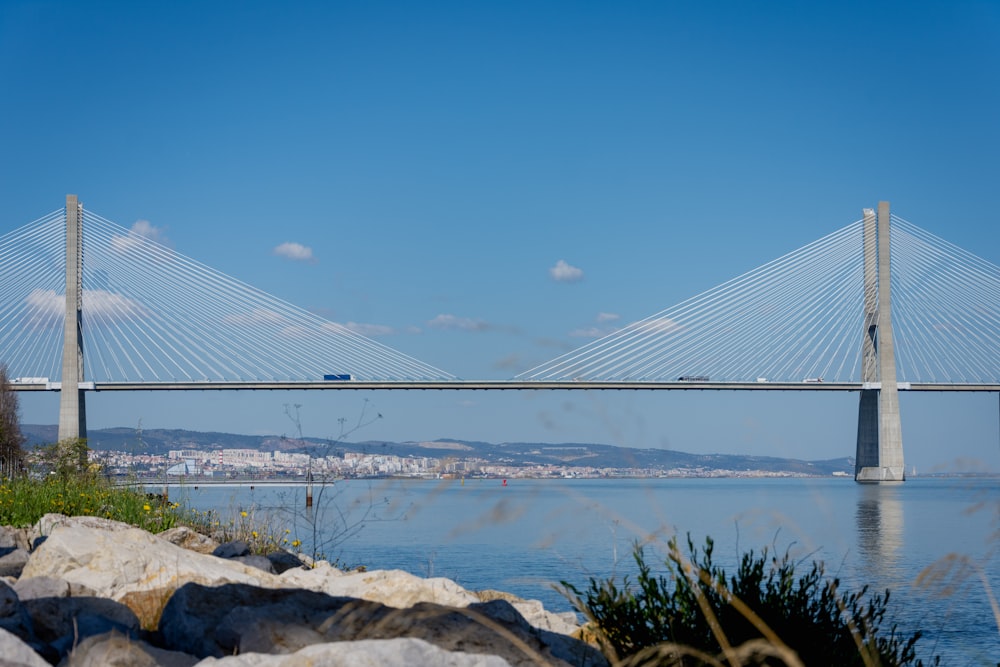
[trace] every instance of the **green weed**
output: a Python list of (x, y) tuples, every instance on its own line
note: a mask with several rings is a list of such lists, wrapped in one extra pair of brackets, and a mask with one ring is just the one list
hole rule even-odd
[(743, 554), (735, 576), (729, 577), (712, 559), (714, 546), (710, 537), (700, 553), (688, 536), (689, 559), (682, 554), (674, 537), (669, 541), (664, 575), (655, 575), (647, 563), (643, 548), (637, 544), (633, 552), (639, 571), (635, 586), (625, 578), (620, 589), (612, 579), (602, 580), (591, 578), (589, 588), (583, 593), (567, 582), (561, 582), (568, 599), (590, 620), (593, 633), (611, 662), (620, 665), (810, 665), (885, 667), (924, 664), (914, 654), (921, 632), (904, 638), (895, 625), (882, 631), (890, 592), (868, 596), (867, 586), (854, 593), (840, 591), (839, 579), (826, 579), (822, 563), (813, 562), (806, 574), (796, 578), (795, 565), (787, 553), (782, 557), (770, 556), (767, 549)]
[(33, 525), (46, 513), (58, 513), (70, 516), (96, 516), (130, 524), (153, 533), (161, 532), (181, 523), (185, 512), (178, 504), (166, 502), (157, 496), (147, 494), (133, 487), (116, 486), (98, 475), (83, 474), (75, 476), (50, 475), (42, 479), (19, 477), (0, 483), (0, 525), (23, 527)]

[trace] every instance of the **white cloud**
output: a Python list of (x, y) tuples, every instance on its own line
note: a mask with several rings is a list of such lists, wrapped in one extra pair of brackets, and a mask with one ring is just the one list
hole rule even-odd
[(477, 332), (486, 331), (492, 328), (489, 323), (482, 320), (474, 320), (470, 318), (459, 317), (449, 314), (440, 314), (426, 324), (428, 327), (442, 330), (456, 330), (473, 331)]
[(684, 330), (684, 327), (673, 319), (662, 317), (641, 322), (637, 322), (630, 325), (630, 328), (640, 328), (646, 332), (669, 333), (675, 333)]
[(313, 262), (316, 261), (311, 248), (295, 242), (285, 242), (275, 247), (272, 252), (276, 255), (295, 261)]
[(227, 324), (242, 327), (278, 327), (276, 335), (286, 338), (295, 338), (299, 339), (330, 334), (343, 335), (348, 331), (369, 337), (389, 335), (396, 333), (394, 329), (385, 325), (350, 322), (343, 324), (330, 321), (321, 323), (318, 327), (306, 326), (296, 323), (280, 313), (267, 309), (260, 308), (246, 313), (231, 314), (224, 317), (223, 321)]
[[(344, 334), (346, 330), (368, 337), (375, 337), (391, 335), (398, 333), (396, 329), (387, 325), (368, 323), (349, 322), (342, 324), (330, 321), (323, 324), (321, 328), (326, 332), (338, 334)], [(411, 327), (405, 329), (406, 333), (420, 333), (419, 328)]]
[(302, 339), (311, 337), (314, 332), (308, 328), (299, 325), (293, 324), (284, 327), (279, 331), (277, 335), (283, 338), (290, 339)]
[(57, 294), (54, 290), (48, 290), (34, 289), (24, 300), (31, 310), (29, 316), (33, 321), (40, 321), (56, 315), (64, 315), (66, 306), (65, 303), (65, 295), (61, 294)]
[[(106, 321), (110, 320), (119, 321), (142, 318), (148, 314), (147, 309), (140, 303), (123, 295), (100, 290), (84, 290), (82, 297), (82, 306), (85, 317), (92, 318), (96, 317)], [(61, 319), (65, 314), (66, 303), (64, 294), (59, 294), (52, 290), (34, 289), (24, 300), (30, 308), (29, 318), (35, 323), (40, 324), (57, 318), (61, 325)]]
[(569, 336), (573, 337), (598, 338), (602, 337), (612, 332), (612, 330), (594, 326), (588, 327), (576, 329), (569, 332)]
[(600, 338), (615, 332), (618, 328), (611, 326), (605, 326), (609, 323), (614, 322), (620, 319), (620, 315), (613, 313), (599, 312), (595, 319), (599, 326), (582, 327), (569, 332), (569, 336), (573, 337), (594, 338)]
[(163, 229), (156, 227), (146, 220), (138, 220), (132, 226), (127, 235), (112, 235), (111, 244), (113, 250), (120, 253), (128, 252), (142, 246), (149, 241), (170, 249), (171, 243), (167, 238)]
[(321, 330), (325, 332), (337, 334), (344, 334), (346, 327), (336, 322), (330, 321), (326, 321), (321, 326)]
[(582, 270), (569, 264), (565, 261), (561, 259), (549, 270), (550, 276), (555, 280), (559, 282), (576, 282), (582, 280), (584, 274)]
[(83, 313), (92, 316), (98, 316), (108, 319), (130, 319), (143, 317), (148, 314), (147, 309), (140, 303), (123, 295), (100, 290), (85, 290), (82, 297), (83, 301)]
[(520, 355), (515, 353), (506, 356), (494, 362), (493, 367), (500, 370), (504, 370), (508, 371), (521, 369), (523, 365)]
[(366, 323), (347, 322), (344, 326), (348, 329), (358, 334), (369, 337), (374, 337), (390, 335), (396, 332), (390, 326), (378, 324)]
[(596, 319), (598, 325), (578, 328), (570, 331), (568, 335), (572, 337), (589, 338), (600, 338), (620, 331), (629, 332), (642, 331), (646, 333), (665, 334), (673, 334), (684, 330), (683, 326), (674, 320), (664, 317), (642, 321), (634, 322), (623, 328), (612, 326), (600, 326), (620, 319), (620, 315), (601, 312)]
[(258, 308), (246, 313), (240, 313), (227, 315), (222, 318), (225, 323), (240, 326), (278, 325), (283, 324), (287, 321), (285, 317), (279, 313), (268, 309)]
[(164, 230), (153, 225), (147, 220), (140, 219), (135, 222), (131, 229), (131, 233), (163, 245), (169, 245), (169, 242), (165, 235)]

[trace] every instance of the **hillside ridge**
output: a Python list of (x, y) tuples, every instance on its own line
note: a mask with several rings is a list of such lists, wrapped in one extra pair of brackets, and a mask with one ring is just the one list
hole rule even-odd
[[(394, 441), (368, 440), (352, 442), (318, 438), (291, 438), (281, 435), (248, 435), (218, 432), (204, 432), (179, 429), (142, 429), (117, 427), (90, 430), (88, 443), (92, 450), (138, 454), (165, 455), (172, 450), (197, 450), (246, 449), (310, 454), (315, 457), (336, 456), (352, 453), (444, 459), (472, 459), (513, 466), (551, 465), (630, 469), (702, 468), (706, 470), (744, 471), (749, 470), (806, 475), (828, 476), (835, 473), (853, 475), (854, 459), (849, 457), (821, 460), (811, 460), (739, 454), (693, 454), (669, 449), (633, 448), (605, 444), (572, 442), (556, 443), (508, 442), (502, 443), (446, 438), (429, 441)], [(31, 447), (55, 442), (57, 436), (57, 426), (24, 424), (20, 426)]]

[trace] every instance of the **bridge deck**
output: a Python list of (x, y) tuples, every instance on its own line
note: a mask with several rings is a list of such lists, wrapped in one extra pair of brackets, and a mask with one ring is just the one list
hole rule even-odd
[[(644, 381), (545, 381), (489, 380), (383, 381), (191, 381), (139, 383), (135, 382), (81, 382), (79, 388), (90, 391), (121, 391), (288, 390), (632, 390), (636, 391), (659, 390), (729, 390), (778, 391), (860, 391), (864, 389), (878, 389), (880, 383), (843, 382), (739, 382), (685, 381), (662, 382)], [(1000, 392), (1000, 383), (985, 384), (917, 383), (900, 382), (898, 386), (902, 391), (967, 392)], [(60, 391), (60, 382), (43, 383), (11, 383), (11, 388), (17, 391)]]

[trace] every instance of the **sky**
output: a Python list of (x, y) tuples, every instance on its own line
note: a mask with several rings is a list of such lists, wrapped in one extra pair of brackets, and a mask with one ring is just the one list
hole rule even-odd
[[(144, 230), (184, 255), (464, 379), (506, 379), (624, 324), (651, 315), (848, 225), (883, 199), (895, 214), (995, 264), (1000, 264), (1000, 226), (995, 206), (1000, 162), (1000, 5), (990, 0), (934, 2), (299, 2), (97, 2), (9, 0), (0, 4), (0, 235), (62, 207), (67, 193), (77, 194), (87, 209), (126, 227)], [(88, 394), (88, 427), (170, 428), (352, 439), (590, 442), (706, 453), (743, 453), (821, 460), (855, 454), (857, 394), (749, 392), (336, 392)], [(900, 397), (906, 466), (920, 470), (1000, 470), (1000, 405), (996, 394), (913, 394)], [(58, 397), (20, 394), (24, 423), (55, 423)]]

